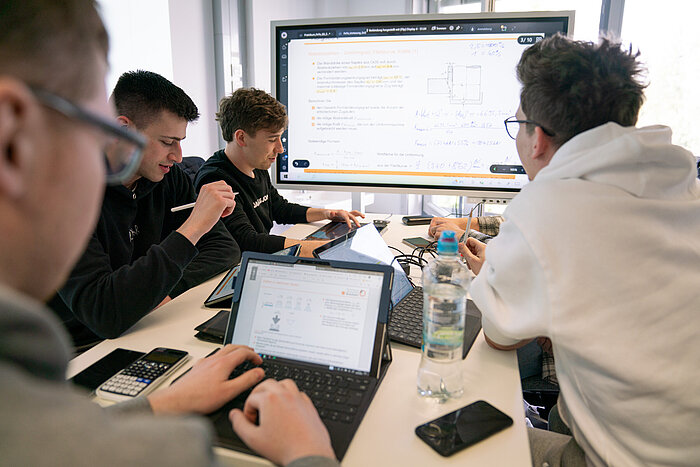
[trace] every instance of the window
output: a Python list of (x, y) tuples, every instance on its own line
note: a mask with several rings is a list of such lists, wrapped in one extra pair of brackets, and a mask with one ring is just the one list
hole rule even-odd
[(438, 12), (446, 14), (457, 13), (477, 13), (481, 12), (481, 0), (465, 0), (461, 1), (451, 0), (439, 0), (438, 5)]
[[(574, 30), (574, 38), (578, 40), (597, 41), (600, 22), (602, 0), (495, 0), (494, 12), (540, 11), (562, 11), (571, 10), (575, 11)], [(437, 13), (477, 13), (481, 11), (481, 0), (438, 0)]]
[(668, 0), (661, 4), (656, 0), (638, 0), (625, 3), (622, 27), (622, 42), (631, 45), (633, 50), (641, 52), (640, 59), (647, 65), (648, 71), (647, 80), (649, 85), (645, 92), (646, 100), (641, 110), (638, 126), (661, 124), (671, 127), (673, 131), (673, 143), (684, 147), (696, 155), (700, 155), (700, 133), (695, 126), (695, 118), (700, 106), (700, 88), (695, 81), (700, 74), (700, 62), (697, 58), (697, 52), (700, 48), (700, 38), (695, 27), (695, 16), (687, 11), (689, 6), (687, 1), (679, 0)]
[(597, 41), (600, 23), (601, 5), (601, 0), (496, 0), (494, 11), (500, 12), (517, 11), (556, 11), (575, 10), (574, 29), (573, 37), (578, 40)]

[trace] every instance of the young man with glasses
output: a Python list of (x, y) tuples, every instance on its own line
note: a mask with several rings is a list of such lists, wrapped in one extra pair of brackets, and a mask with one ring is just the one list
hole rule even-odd
[[(109, 121), (113, 117), (104, 88), (108, 38), (92, 0), (5, 0), (0, 7), (0, 223), (0, 382), (0, 462), (4, 465), (181, 465), (194, 466), (214, 464), (209, 423), (195, 417), (179, 417), (174, 415), (210, 412), (262, 379), (263, 371), (256, 368), (233, 380), (228, 379), (233, 369), (244, 360), (261, 361), (250, 348), (229, 346), (196, 364), (189, 373), (167, 388), (103, 410), (64, 381), (71, 348), (59, 323), (41, 303), (62, 283), (85, 247), (99, 215), (107, 165), (109, 181), (128, 181), (144, 141)], [(254, 389), (243, 411), (231, 414), (236, 431), (252, 447), (276, 463), (298, 467), (336, 465), (328, 435), (311, 402), (289, 380), (280, 382), (267, 380)], [(104, 158), (104, 150), (116, 143), (132, 149), (118, 152), (122, 157)]]
[(671, 129), (661, 126), (634, 128), (644, 96), (637, 56), (604, 39), (597, 45), (554, 36), (537, 43), (524, 52), (516, 70), (522, 87), (517, 115), (505, 123), (509, 134), (515, 137), (518, 154), (531, 182), (509, 203), (499, 234), (487, 246), (471, 238), (460, 249), (477, 276), (469, 292), (481, 311), (484, 334), (491, 347), (504, 350), (515, 349), (540, 336), (550, 337), (560, 389), (558, 412), (569, 435), (529, 429), (533, 465), (698, 465), (700, 461), (700, 385), (697, 313), (700, 300), (700, 181), (696, 179), (693, 155), (671, 143)]
[[(444, 230), (451, 230), (456, 232), (458, 238), (466, 239), (466, 234), (471, 230), (477, 231), (494, 238), (500, 230), (500, 225), (505, 219), (501, 216), (485, 216), (473, 217), (470, 212), (469, 217), (456, 218), (444, 217), (434, 217), (431, 222), (428, 228), (428, 234), (432, 237), (437, 240)], [(504, 120), (505, 129), (508, 135), (515, 141), (521, 123), (536, 124), (529, 120), (518, 120), (518, 117), (514, 116)], [(542, 127), (540, 127), (545, 134), (549, 136), (554, 136), (552, 132)], [(474, 206), (473, 210), (478, 206)]]
[[(100, 338), (116, 338), (148, 313), (161, 304), (235, 264), (240, 258), (240, 250), (219, 219), (230, 214), (235, 204), (232, 189), (222, 181), (204, 186), (197, 198), (190, 179), (177, 164), (182, 161), (181, 141), (185, 138), (188, 123), (198, 118), (198, 109), (184, 91), (160, 75), (146, 71), (126, 72), (119, 78), (112, 95), (118, 116), (116, 121), (120, 127), (138, 131), (147, 138), (143, 156), (133, 175), (119, 184), (107, 187), (98, 224), (85, 252), (52, 305), (69, 329), (77, 346), (86, 345)], [(125, 151), (124, 145), (116, 143), (105, 148), (108, 165)], [(198, 200), (191, 210), (171, 212), (172, 208), (192, 202)]]

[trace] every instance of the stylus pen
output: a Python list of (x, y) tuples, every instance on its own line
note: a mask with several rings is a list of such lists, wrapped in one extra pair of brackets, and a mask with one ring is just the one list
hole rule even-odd
[(469, 213), (468, 220), (465, 233), (464, 240), (465, 246), (469, 235), (469, 233), (471, 229), (471, 225), (472, 217), (474, 210), (483, 203), (483, 201), (478, 203), (473, 206)]
[(469, 234), (472, 218), (473, 209), (472, 209), (469, 214), (468, 218), (468, 222), (466, 226), (466, 229), (464, 239), (464, 244), (466, 245)]
[[(178, 206), (171, 208), (171, 212), (176, 212), (192, 208), (195, 206), (196, 202), (192, 202), (187, 204)], [(234, 196), (240, 193), (234, 192), (233, 194)]]
[(197, 202), (194, 202), (178, 206), (171, 208), (171, 212), (177, 212), (183, 210), (189, 209), (194, 207), (196, 203)]

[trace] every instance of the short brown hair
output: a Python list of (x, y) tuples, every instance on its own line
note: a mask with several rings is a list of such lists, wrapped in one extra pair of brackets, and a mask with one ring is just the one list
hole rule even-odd
[(13, 76), (29, 85), (42, 88), (70, 99), (78, 99), (92, 96), (96, 90), (94, 77), (95, 57), (100, 56), (107, 59), (108, 37), (93, 0), (1, 0), (0, 5), (0, 74)]
[(241, 129), (252, 136), (259, 130), (277, 131), (286, 127), (288, 121), (285, 107), (271, 95), (262, 90), (251, 88), (239, 88), (229, 97), (223, 98), (220, 102), (216, 118), (220, 125), (223, 139), (228, 142), (232, 142), (235, 131)]
[(637, 60), (639, 53), (622, 50), (619, 44), (603, 38), (599, 44), (571, 40), (559, 34), (541, 41), (525, 50), (517, 67), (517, 76), (523, 86), (520, 97), (521, 108), (526, 117), (554, 133), (553, 142), (559, 146), (578, 134), (609, 122), (615, 122), (623, 126), (632, 126), (636, 124), (639, 111), (643, 102), (645, 84), (638, 78), (645, 70)]

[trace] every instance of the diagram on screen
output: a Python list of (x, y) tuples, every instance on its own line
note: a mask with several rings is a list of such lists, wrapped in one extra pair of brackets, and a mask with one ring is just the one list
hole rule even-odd
[(272, 322), (269, 329), (271, 331), (279, 331), (280, 329), (280, 319), (281, 321), (279, 314), (275, 314), (272, 318)]
[(479, 65), (458, 65), (448, 64), (446, 71), (441, 78), (427, 78), (428, 94), (437, 95), (447, 95), (451, 104), (468, 104), (477, 105), (482, 104), (483, 100), (481, 77), (482, 67)]
[(298, 317), (298, 313), (303, 312), (308, 314), (312, 312), (312, 299), (309, 297), (304, 298), (300, 296), (289, 295), (285, 294), (281, 294), (276, 297), (274, 307), (271, 301), (265, 302), (264, 306), (270, 320), (267, 325), (268, 331), (282, 332), (281, 328), (284, 327), (288, 329), (296, 325)]

